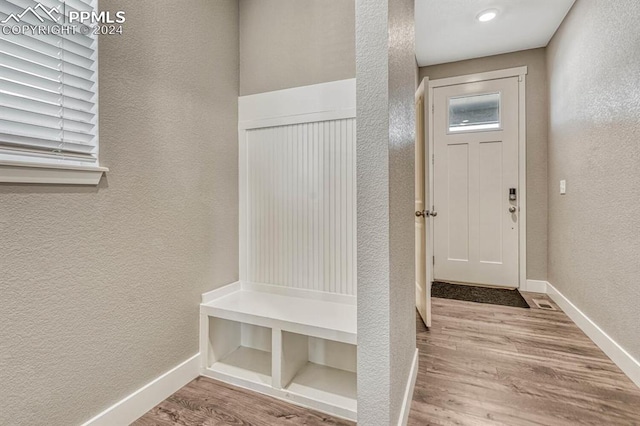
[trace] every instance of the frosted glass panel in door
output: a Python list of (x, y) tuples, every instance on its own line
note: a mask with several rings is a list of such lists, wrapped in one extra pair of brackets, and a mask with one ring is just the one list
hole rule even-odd
[(500, 93), (492, 93), (469, 96), (453, 97), (449, 99), (449, 132), (462, 132), (477, 131), (497, 129), (501, 128), (500, 117), (500, 103), (501, 97)]

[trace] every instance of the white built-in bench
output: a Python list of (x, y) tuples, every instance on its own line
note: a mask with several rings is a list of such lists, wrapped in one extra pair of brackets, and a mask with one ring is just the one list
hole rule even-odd
[(201, 320), (200, 346), (202, 374), (209, 377), (352, 420), (356, 420), (356, 370), (357, 316), (356, 297), (352, 296), (246, 282), (236, 282), (203, 295), (200, 308)]

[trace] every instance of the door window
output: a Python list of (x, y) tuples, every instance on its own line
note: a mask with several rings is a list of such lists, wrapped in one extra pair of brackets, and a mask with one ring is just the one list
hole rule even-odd
[(500, 112), (501, 94), (498, 92), (478, 95), (454, 97), (449, 98), (448, 133), (454, 133), (493, 130), (501, 128)]

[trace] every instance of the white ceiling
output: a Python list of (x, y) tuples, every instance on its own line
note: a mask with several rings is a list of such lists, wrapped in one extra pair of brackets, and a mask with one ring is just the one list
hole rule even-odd
[[(416, 26), (416, 57), (420, 66), (424, 66), (451, 62), (546, 46), (576, 0), (415, 0)], [(479, 13), (488, 9), (498, 9), (499, 15), (493, 21), (482, 23), (476, 19)]]

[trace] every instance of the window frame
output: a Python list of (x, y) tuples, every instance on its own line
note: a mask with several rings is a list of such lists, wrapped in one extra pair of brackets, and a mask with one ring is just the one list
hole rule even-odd
[[(95, 69), (94, 73), (95, 85), (93, 90), (94, 94), (95, 110), (95, 161), (90, 164), (82, 164), (75, 160), (49, 159), (43, 157), (24, 155), (16, 155), (15, 159), (0, 158), (0, 183), (25, 184), (94, 185), (95, 186), (99, 184), (103, 174), (110, 170), (100, 165), (99, 101), (100, 88), (99, 83), (99, 48), (98, 35), (95, 35)], [(94, 10), (98, 10), (98, 0)]]

